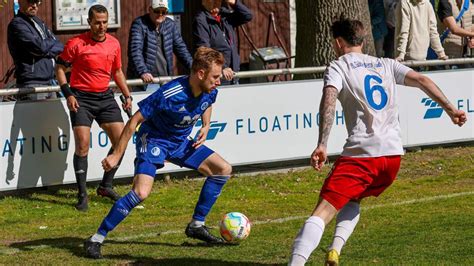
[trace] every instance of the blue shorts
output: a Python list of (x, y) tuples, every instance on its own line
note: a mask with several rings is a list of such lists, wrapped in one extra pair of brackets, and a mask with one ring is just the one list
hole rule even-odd
[(197, 150), (192, 146), (195, 141), (187, 139), (179, 143), (173, 142), (163, 139), (150, 138), (146, 132), (139, 132), (136, 137), (136, 148), (135, 171), (135, 175), (140, 174), (145, 174), (154, 177), (157, 170), (163, 167), (165, 160), (169, 161), (181, 167), (186, 167), (197, 170), (203, 161), (215, 152), (203, 144)]

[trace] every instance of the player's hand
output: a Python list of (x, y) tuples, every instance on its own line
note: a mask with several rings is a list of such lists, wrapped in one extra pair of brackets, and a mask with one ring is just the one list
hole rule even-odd
[(224, 78), (228, 81), (232, 80), (234, 77), (234, 73), (232, 69), (228, 67), (228, 68), (223, 69), (223, 74)]
[(151, 83), (153, 82), (153, 78), (152, 74), (148, 73), (145, 73), (141, 75), (141, 80), (142, 78), (143, 82), (147, 83)]
[(80, 107), (76, 98), (75, 97), (75, 96), (70, 95), (67, 99), (67, 105), (69, 110), (73, 112), (77, 112), (79, 107)]
[(311, 156), (311, 165), (315, 170), (320, 171), (322, 168), (327, 159), (327, 155), (326, 146), (320, 144), (313, 152)]
[(120, 159), (120, 157), (116, 156), (113, 154), (110, 155), (106, 157), (106, 158), (102, 160), (102, 166), (104, 170), (105, 171), (107, 172), (117, 167), (118, 163)]
[(450, 114), (450, 117), (453, 123), (461, 127), (462, 126), (464, 125), (467, 120), (467, 117), (464, 111), (460, 110), (456, 110), (454, 113)]
[(208, 132), (210, 128), (209, 126), (204, 126), (206, 127), (202, 127), (200, 130), (196, 140), (195, 141), (192, 146), (197, 149), (200, 146), (204, 143), (207, 138)]
[(235, 5), (236, 1), (237, 0), (226, 0), (226, 2), (232, 6)]

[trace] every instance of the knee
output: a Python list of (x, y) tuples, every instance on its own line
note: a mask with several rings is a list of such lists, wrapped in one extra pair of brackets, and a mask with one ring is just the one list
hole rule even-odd
[(88, 145), (76, 145), (76, 149), (75, 154), (79, 156), (83, 157), (88, 155), (89, 147)]
[(150, 192), (150, 190), (146, 189), (136, 188), (132, 189), (134, 190), (135, 194), (139, 197), (141, 201), (143, 201), (149, 196)]
[(216, 168), (213, 174), (213, 175), (217, 175), (230, 176), (232, 172), (232, 166), (226, 162), (223, 163)]

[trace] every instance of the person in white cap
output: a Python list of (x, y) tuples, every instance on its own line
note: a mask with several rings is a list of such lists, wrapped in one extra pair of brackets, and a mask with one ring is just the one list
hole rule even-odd
[[(173, 51), (178, 59), (187, 69), (191, 69), (192, 57), (174, 21), (166, 16), (169, 10), (168, 0), (152, 0), (148, 9), (148, 13), (137, 18), (132, 23), (129, 35), (128, 50), (128, 59), (127, 76), (129, 79), (140, 78), (146, 83), (151, 83), (154, 77), (173, 75)], [(147, 86), (143, 87), (132, 88), (134, 91), (145, 90)]]

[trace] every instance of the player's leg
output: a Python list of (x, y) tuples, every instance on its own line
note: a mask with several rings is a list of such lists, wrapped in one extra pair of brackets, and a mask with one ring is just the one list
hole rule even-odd
[(87, 177), (88, 163), (88, 155), (90, 140), (90, 127), (86, 126), (74, 126), (73, 130), (75, 142), (75, 151), (73, 159), (73, 165), (75, 173), (76, 180), (78, 188), (78, 201), (75, 206), (77, 210), (84, 211), (88, 210), (88, 204), (86, 184)]
[(293, 266), (300, 265), (304, 265), (313, 251), (317, 248), (324, 232), (325, 227), (333, 218), (337, 212), (337, 209), (325, 199), (321, 198), (320, 199), (315, 209), (312, 214), (312, 216), (307, 219), (295, 239), (293, 246), (292, 255), (288, 264)]
[[(122, 156), (117, 166), (113, 169), (107, 172), (105, 170), (104, 173), (103, 178), (97, 190), (97, 194), (104, 197), (107, 197), (115, 201), (116, 201), (121, 197), (113, 188), (113, 179), (118, 168), (122, 162), (123, 156)], [(103, 123), (99, 126), (105, 131), (111, 142), (112, 146), (107, 154), (109, 155), (113, 152), (115, 147), (119, 140), (124, 127), (124, 124), (121, 122), (112, 122), (110, 123)]]
[(211, 243), (223, 243), (222, 238), (214, 236), (208, 231), (205, 225), (205, 220), (212, 207), (221, 193), (223, 187), (230, 177), (232, 170), (231, 165), (227, 162), (217, 153), (212, 153), (206, 160), (202, 162), (198, 169), (199, 172), (207, 176), (202, 188), (196, 205), (194, 211), (191, 222), (188, 225), (185, 232), (188, 237), (196, 238)]
[(346, 157), (340, 157), (335, 163), (329, 175), (326, 179), (321, 190), (320, 196), (321, 200), (313, 212), (313, 216), (308, 219), (295, 240), (290, 265), (303, 265), (309, 257), (312, 252), (318, 245), (325, 227), (332, 219), (336, 214), (340, 210), (352, 199), (358, 199), (365, 190), (372, 180), (373, 175), (371, 174), (372, 166), (372, 159), (362, 159)]
[(328, 252), (326, 260), (326, 265), (338, 265), (339, 256), (343, 247), (354, 230), (359, 220), (360, 216), (360, 202), (356, 201), (350, 201), (338, 212), (336, 219), (336, 225), (332, 243), (331, 244), (328, 249)]
[(103, 220), (96, 233), (85, 241), (84, 246), (86, 256), (97, 259), (102, 258), (102, 256), (100, 248), (108, 233), (113, 230), (116, 226), (126, 218), (132, 210), (148, 197), (151, 191), (154, 179), (154, 173), (153, 176), (146, 174), (137, 174), (134, 179), (132, 190), (127, 194), (115, 202), (108, 214)]
[(230, 177), (232, 170), (232, 166), (219, 155), (204, 145), (195, 150), (192, 146), (192, 142), (190, 141), (179, 149), (169, 160), (174, 163), (194, 169), (207, 176), (200, 193), (191, 221), (186, 228), (185, 232), (188, 237), (199, 239), (209, 243), (222, 243), (223, 240), (210, 234), (204, 224), (206, 217), (215, 203), (221, 192), (224, 185)]

